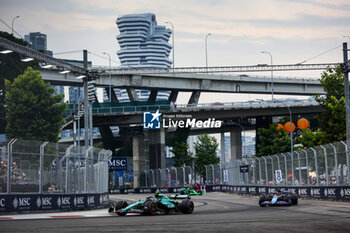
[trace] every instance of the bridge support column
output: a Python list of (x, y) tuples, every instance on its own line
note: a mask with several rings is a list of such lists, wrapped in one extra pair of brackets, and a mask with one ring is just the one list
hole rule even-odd
[(193, 91), (190, 98), (188, 102), (188, 104), (196, 104), (194, 105), (198, 104), (198, 103), (200, 96), (201, 92), (199, 91)]
[(130, 102), (137, 101), (139, 101), (138, 95), (137, 94), (135, 88), (128, 88), (126, 89), (130, 100)]
[(241, 129), (237, 127), (238, 128), (234, 127), (230, 133), (230, 138), (231, 146), (230, 144), (231, 150), (231, 158), (230, 160), (232, 161), (240, 159), (242, 159), (242, 142)]
[(151, 90), (148, 100), (149, 101), (156, 101), (157, 96), (158, 92), (158, 90)]
[(179, 91), (173, 90), (171, 92), (168, 100), (171, 102), (176, 102), (178, 95)]
[(165, 167), (165, 130), (162, 128), (158, 130), (149, 130), (148, 134), (149, 138), (149, 143), (150, 143), (149, 147), (150, 165), (150, 169), (166, 168)]
[(223, 132), (221, 132), (221, 138), (220, 136), (221, 142), (221, 159), (220, 157), (221, 163), (225, 163), (225, 133)]
[(109, 87), (105, 87), (105, 90), (109, 99), (111, 98), (111, 102), (115, 102), (118, 103), (119, 101), (115, 93), (113, 87), (111, 91), (112, 99), (109, 95)]
[(141, 161), (142, 158), (144, 158), (144, 136), (142, 135), (137, 135), (132, 137), (133, 153), (133, 169), (134, 179), (134, 183), (133, 187), (136, 188), (137, 188), (140, 186), (139, 182), (141, 166), (141, 163), (145, 161)]

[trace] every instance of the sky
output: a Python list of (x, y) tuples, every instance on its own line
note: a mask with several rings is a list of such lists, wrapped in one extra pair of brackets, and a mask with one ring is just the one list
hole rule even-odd
[[(164, 22), (173, 22), (175, 35), (175, 67), (192, 67), (205, 66), (205, 38), (208, 33), (213, 34), (208, 37), (208, 66), (223, 66), (269, 64), (271, 58), (260, 51), (268, 51), (273, 55), (273, 64), (296, 64), (306, 60), (306, 64), (319, 63), (342, 62), (342, 55), (341, 46), (343, 42), (349, 42), (349, 38), (343, 36), (350, 36), (350, 1), (346, 0), (240, 0), (126, 0), (101, 0), (97, 1), (87, 0), (57, 0), (53, 1), (43, 0), (0, 0), (0, 18), (10, 26), (13, 18), (19, 16), (14, 23), (14, 30), (23, 36), (31, 32), (40, 32), (48, 35), (47, 47), (53, 51), (55, 57), (70, 59), (82, 59), (82, 52), (55, 55), (59, 53), (86, 49), (90, 52), (89, 59), (96, 65), (108, 65), (108, 57), (103, 52), (110, 53), (113, 67), (119, 65), (116, 53), (119, 49), (116, 37), (119, 33), (116, 23), (116, 19), (124, 14), (145, 13), (155, 13), (158, 24), (172, 27)], [(200, 102), (214, 102), (218, 101), (229, 102), (240, 100), (253, 100), (258, 96), (230, 94), (222, 95), (206, 94), (201, 97)], [(273, 76), (291, 76), (319, 78), (321, 71), (304, 72), (276, 72)], [(10, 32), (12, 31), (0, 21), (0, 30)], [(183, 94), (179, 97), (179, 102), (185, 102), (189, 95)], [(269, 72), (262, 72), (256, 74), (270, 76)], [(316, 56), (334, 48), (335, 49), (320, 56)], [(259, 95), (260, 98), (272, 98), (267, 95), (263, 96)]]

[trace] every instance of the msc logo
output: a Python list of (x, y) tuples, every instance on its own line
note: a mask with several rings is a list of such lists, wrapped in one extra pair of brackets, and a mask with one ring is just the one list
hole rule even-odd
[(158, 109), (156, 112), (144, 112), (143, 119), (144, 125), (144, 129), (160, 129), (161, 125), (161, 119), (160, 121), (161, 112), (160, 114)]

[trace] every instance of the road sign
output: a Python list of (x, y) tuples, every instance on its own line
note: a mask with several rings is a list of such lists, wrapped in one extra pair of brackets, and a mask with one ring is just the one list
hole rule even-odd
[(277, 183), (278, 183), (282, 182), (283, 178), (282, 175), (282, 171), (280, 170), (275, 170), (275, 178)]
[(240, 172), (243, 173), (249, 172), (249, 166), (247, 165), (243, 165), (245, 166), (240, 166)]

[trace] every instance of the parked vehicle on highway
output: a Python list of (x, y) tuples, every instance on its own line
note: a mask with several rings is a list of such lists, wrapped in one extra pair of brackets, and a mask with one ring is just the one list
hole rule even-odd
[[(174, 195), (170, 197), (163, 194), (156, 193), (154, 196), (147, 197), (146, 201), (140, 201), (129, 205), (126, 201), (111, 202), (108, 211), (110, 213), (115, 213), (120, 216), (124, 216), (129, 213), (138, 213), (142, 215), (148, 215), (165, 214), (181, 212), (184, 214), (191, 214), (194, 209), (194, 205), (189, 195)], [(180, 203), (177, 199), (183, 200)]]
[(279, 190), (277, 192), (260, 196), (259, 200), (259, 204), (261, 207), (270, 206), (284, 205), (286, 206), (297, 205), (298, 203), (298, 196), (294, 193), (291, 192), (287, 190), (283, 191)]

